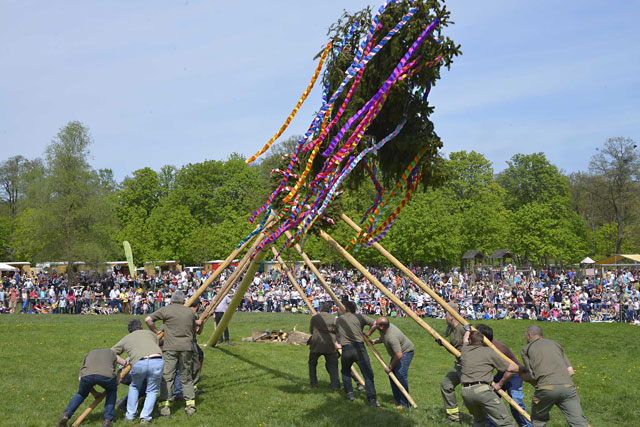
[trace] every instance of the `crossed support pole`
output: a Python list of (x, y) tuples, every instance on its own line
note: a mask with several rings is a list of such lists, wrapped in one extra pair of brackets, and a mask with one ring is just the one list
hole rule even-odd
[[(436, 339), (440, 339), (448, 351), (456, 357), (460, 357), (460, 352), (444, 339), (409, 308), (390, 292), (362, 266), (343, 248), (325, 232), (321, 230), (321, 237), (337, 250), (360, 271), (393, 302), (415, 320)], [(431, 297), (462, 325), (467, 325), (468, 323), (461, 315), (450, 307), (448, 303), (422, 281), (396, 258), (378, 243), (374, 241), (373, 246), (377, 250), (413, 281), (418, 286)], [(529, 421), (531, 421), (530, 415), (522, 408), (502, 389), (497, 392), (515, 409)], [(497, 354), (510, 363), (514, 362), (501, 352), (491, 341), (484, 337), (484, 344), (493, 349)], [(341, 219), (357, 232), (361, 232), (361, 228), (346, 215), (341, 212)], [(359, 268), (354, 262), (360, 266)], [(424, 325), (428, 326), (428, 330)]]
[[(303, 259), (306, 265), (310, 268), (325, 290), (330, 296), (338, 308), (342, 313), (346, 313), (346, 309), (335, 293), (331, 289), (321, 273), (317, 269), (306, 254), (302, 249), (298, 243), (293, 246)], [(417, 408), (417, 405), (407, 391), (399, 381), (392, 371), (388, 375), (394, 383), (407, 399), (410, 404), (413, 408)], [(383, 367), (386, 367), (387, 365), (377, 351), (369, 339), (365, 337), (365, 341), (371, 350), (375, 357)], [(357, 373), (354, 367), (352, 365), (352, 373), (356, 379), (360, 384), (364, 384), (364, 382)], [(286, 237), (290, 238), (290, 232), (285, 232)]]

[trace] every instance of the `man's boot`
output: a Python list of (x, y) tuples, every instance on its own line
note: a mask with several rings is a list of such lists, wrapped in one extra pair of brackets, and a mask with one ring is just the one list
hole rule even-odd
[(67, 425), (67, 423), (70, 417), (65, 411), (65, 413), (63, 413), (59, 420), (58, 425), (60, 427), (68, 426)]

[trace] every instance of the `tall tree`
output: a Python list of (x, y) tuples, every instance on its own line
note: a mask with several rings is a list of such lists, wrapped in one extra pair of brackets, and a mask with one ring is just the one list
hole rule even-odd
[(62, 259), (72, 266), (74, 261), (79, 260), (94, 264), (114, 254), (114, 239), (117, 223), (113, 210), (112, 200), (108, 197), (110, 189), (104, 186), (106, 174), (97, 172), (88, 165), (89, 147), (92, 141), (88, 129), (79, 122), (70, 122), (62, 129), (47, 148), (45, 155), (45, 176), (32, 184), (37, 188), (33, 191), (34, 197), (30, 199), (29, 208), (21, 217), (19, 223), (21, 230), (17, 233), (24, 238), (19, 243), (23, 252), (31, 254), (34, 260), (45, 260)]
[(19, 154), (8, 159), (0, 164), (0, 200), (6, 203), (11, 217), (15, 218), (18, 211), (18, 205), (19, 199), (25, 195), (30, 178), (34, 170), (42, 167), (42, 161), (39, 159), (29, 160)]
[(603, 188), (597, 193), (600, 198), (605, 201), (613, 213), (617, 229), (615, 253), (621, 253), (626, 227), (637, 218), (637, 209), (639, 205), (640, 195), (639, 179), (640, 175), (640, 156), (637, 150), (637, 145), (633, 140), (628, 138), (617, 137), (608, 139), (598, 153), (593, 156), (589, 165), (589, 172), (600, 179)]

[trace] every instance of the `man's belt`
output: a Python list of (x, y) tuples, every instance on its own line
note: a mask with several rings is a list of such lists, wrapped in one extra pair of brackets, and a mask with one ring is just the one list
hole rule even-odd
[(468, 387), (476, 385), (484, 384), (485, 385), (489, 385), (489, 383), (487, 382), (482, 381), (478, 381), (476, 382), (462, 383), (462, 387)]
[(142, 357), (141, 360), (145, 360), (154, 359), (162, 358), (162, 355), (152, 355), (150, 356)]

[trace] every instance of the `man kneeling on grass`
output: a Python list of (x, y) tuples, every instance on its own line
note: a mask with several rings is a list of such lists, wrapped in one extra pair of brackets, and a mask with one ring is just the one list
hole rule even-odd
[(127, 362), (120, 357), (115, 355), (111, 349), (96, 349), (88, 353), (85, 357), (80, 371), (79, 378), (80, 383), (78, 391), (72, 399), (59, 420), (58, 426), (66, 426), (69, 419), (86, 398), (93, 390), (94, 386), (97, 385), (105, 389), (106, 395), (103, 426), (111, 426), (113, 423), (117, 393), (118, 378), (115, 373), (116, 363), (126, 367)]

